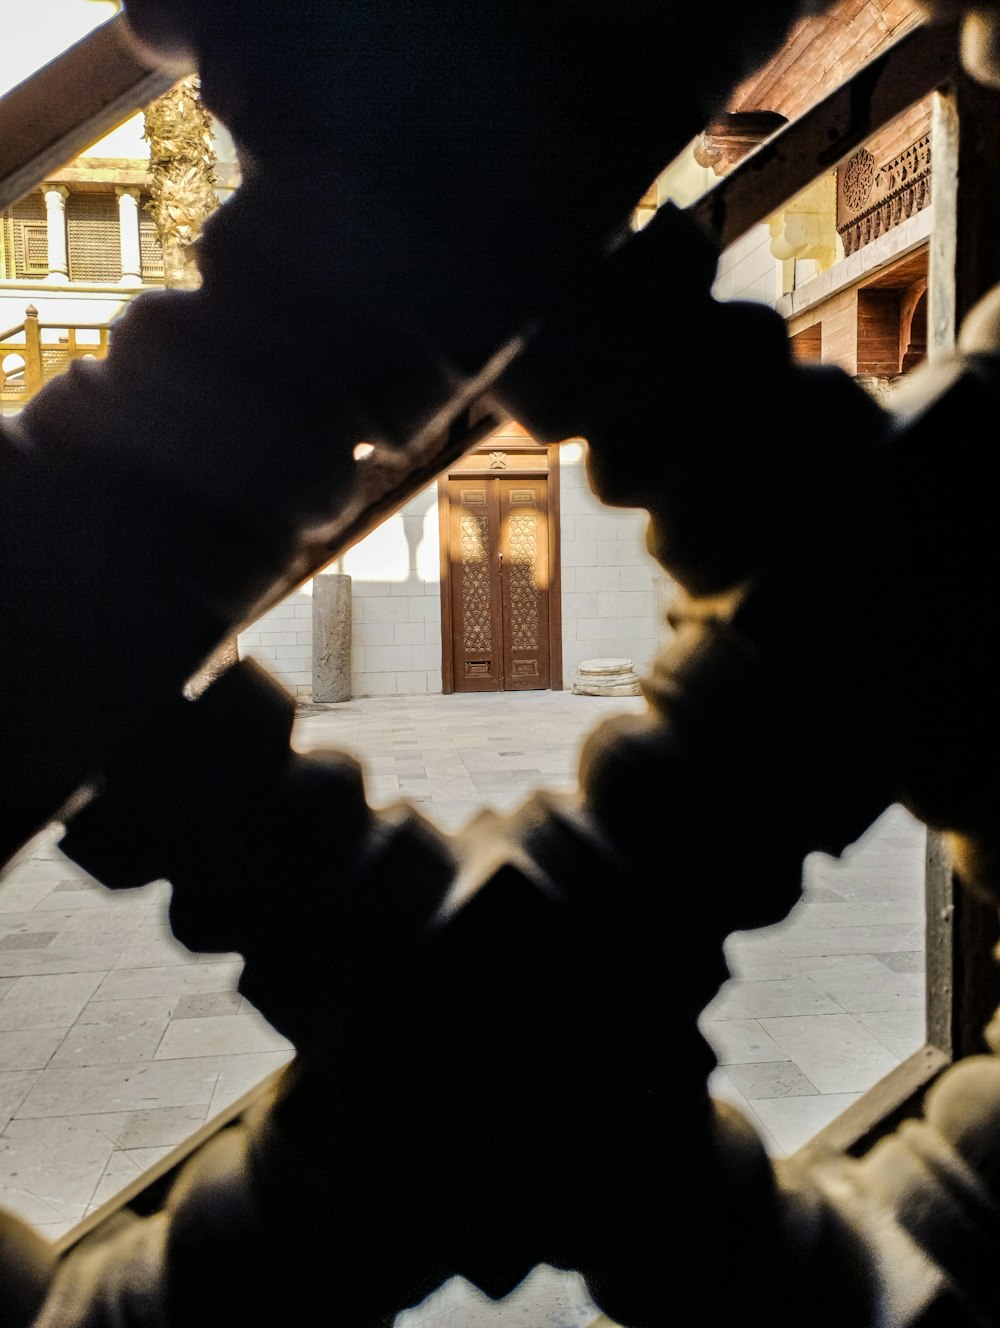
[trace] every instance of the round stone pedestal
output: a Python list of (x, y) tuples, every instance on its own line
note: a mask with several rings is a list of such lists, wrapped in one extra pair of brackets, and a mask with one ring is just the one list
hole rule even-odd
[(586, 659), (579, 664), (571, 689), (574, 694), (605, 696), (632, 696), (641, 695), (640, 678), (633, 668), (631, 658), (611, 658)]

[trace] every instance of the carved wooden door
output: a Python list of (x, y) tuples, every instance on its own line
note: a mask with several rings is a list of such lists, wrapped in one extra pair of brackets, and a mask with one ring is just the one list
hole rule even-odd
[(455, 691), (536, 690), (550, 687), (548, 513), (546, 476), (502, 477), (454, 477), (448, 482), (451, 616), (452, 620), (451, 648)]

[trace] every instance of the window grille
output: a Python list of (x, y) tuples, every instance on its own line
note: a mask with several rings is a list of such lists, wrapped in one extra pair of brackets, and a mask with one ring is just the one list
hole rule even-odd
[(15, 279), (23, 279), (48, 273), (48, 255), (46, 209), (41, 193), (33, 193), (13, 205), (6, 215), (9, 225), (9, 234), (12, 241), (12, 262), (8, 260), (9, 275)]
[(144, 281), (162, 281), (164, 277), (164, 265), (162, 249), (156, 225), (152, 217), (145, 213), (145, 208), (149, 200), (145, 197), (140, 200), (140, 236), (141, 276)]
[(76, 281), (119, 282), (122, 276), (119, 216), (117, 198), (112, 194), (70, 193), (66, 206), (69, 279)]

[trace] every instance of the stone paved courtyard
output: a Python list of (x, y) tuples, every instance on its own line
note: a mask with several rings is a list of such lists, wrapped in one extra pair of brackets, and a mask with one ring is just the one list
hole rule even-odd
[[(49, 835), (0, 882), (0, 1203), (56, 1239), (290, 1057), (292, 1048), (235, 992), (239, 957), (193, 955), (174, 941), (166, 924), (167, 883), (120, 895), (107, 892), (65, 859)], [(893, 807), (839, 862), (815, 855), (806, 863), (804, 896), (787, 920), (762, 932), (734, 934), (726, 944), (732, 977), (705, 1012), (701, 1026), (720, 1059), (712, 1090), (742, 1107), (774, 1156), (792, 1151), (924, 1041), (922, 827)], [(373, 806), (408, 797), (444, 830), (456, 830), (483, 805), (509, 811), (534, 788), (574, 789), (579, 745), (585, 733), (610, 714), (643, 709), (643, 700), (537, 693), (382, 698), (300, 709), (294, 736), (299, 747), (333, 746), (360, 757)], [(510, 1323), (585, 1328), (597, 1315), (580, 1283), (572, 1276), (541, 1268), (525, 1291), (504, 1306), (492, 1305), (456, 1283), (400, 1318), (400, 1328), (483, 1328)]]

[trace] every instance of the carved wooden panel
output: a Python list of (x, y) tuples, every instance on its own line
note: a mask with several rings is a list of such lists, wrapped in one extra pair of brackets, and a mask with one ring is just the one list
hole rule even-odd
[(119, 211), (114, 194), (96, 194), (76, 192), (70, 194), (66, 206), (66, 217), (69, 275), (72, 280), (118, 282), (122, 275)]
[(462, 479), (448, 481), (450, 566), (449, 580), (452, 612), (452, 639), (449, 646), (453, 654), (455, 690), (460, 691), (498, 690), (502, 688), (502, 641), (500, 577), (498, 548), (499, 528), (498, 496), (495, 481)]
[(6, 277), (18, 279), (47, 275), (48, 271), (47, 225), (45, 204), (40, 193), (33, 192), (13, 205), (5, 215), (8, 219), (9, 241)]
[(547, 485), (543, 477), (498, 480), (500, 498), (505, 690), (530, 690), (550, 687), (548, 600), (549, 587)]
[(141, 274), (144, 281), (162, 281), (164, 276), (164, 264), (162, 248), (155, 221), (143, 210), (147, 201), (144, 197), (140, 204), (139, 231), (140, 235)]
[(838, 168), (837, 229), (843, 242), (845, 254), (849, 255), (929, 205), (931, 198), (931, 143), (929, 132), (881, 164), (865, 146)]
[(544, 473), (548, 470), (549, 462), (547, 450), (544, 446), (525, 446), (516, 442), (510, 445), (504, 439), (502, 447), (495, 440), (484, 448), (471, 451), (450, 467), (450, 471), (475, 471), (481, 473), (508, 470), (520, 473), (527, 471)]

